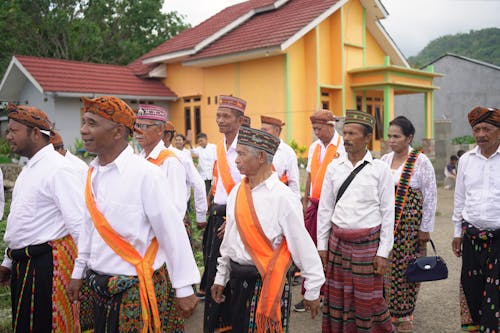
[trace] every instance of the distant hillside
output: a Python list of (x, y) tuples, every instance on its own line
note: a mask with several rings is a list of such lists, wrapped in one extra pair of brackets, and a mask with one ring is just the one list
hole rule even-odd
[(452, 53), (500, 66), (500, 28), (488, 28), (476, 31), (472, 30), (468, 33), (461, 33), (454, 35), (447, 35), (436, 39), (432, 41), (416, 56), (408, 58), (409, 63), (414, 67), (420, 67), (425, 65), (446, 53)]

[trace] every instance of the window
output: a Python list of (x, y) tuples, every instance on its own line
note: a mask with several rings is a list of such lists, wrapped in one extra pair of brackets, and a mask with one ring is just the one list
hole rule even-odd
[(185, 107), (184, 109), (185, 127), (185, 131), (187, 134), (187, 131), (191, 129), (191, 108), (189, 107)]
[(188, 97), (184, 98), (183, 97), (183, 102), (186, 103), (190, 103), (191, 101), (192, 100)]
[(210, 105), (211, 103), (211, 98), (209, 95), (207, 98), (207, 104)]
[(202, 132), (201, 125), (201, 111), (199, 106), (195, 106), (194, 108), (195, 124), (195, 133), (196, 135)]

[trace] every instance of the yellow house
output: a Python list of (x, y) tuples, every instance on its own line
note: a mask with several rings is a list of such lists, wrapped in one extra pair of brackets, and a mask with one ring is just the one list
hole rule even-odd
[(179, 132), (207, 132), (212, 142), (220, 138), (215, 120), (218, 95), (225, 94), (241, 97), (247, 101), (247, 114), (252, 120), (252, 127), (260, 127), (260, 115), (267, 115), (283, 119), (286, 123), (282, 138), (289, 143), (293, 139), (301, 145), (308, 145), (313, 139), (309, 117), (315, 110), (322, 108), (331, 110), (338, 116), (343, 116), (346, 109), (359, 109), (373, 114), (377, 120), (377, 126), (371, 148), (375, 151), (383, 150), (389, 121), (394, 117), (394, 96), (398, 94), (420, 93), (427, 102), (423, 112), (426, 120), (425, 137), (429, 142), (433, 137), (433, 79), (439, 74), (412, 69), (380, 23), (388, 14), (379, 0), (251, 0), (227, 8), (200, 24), (174, 37), (143, 56), (131, 65), (138, 76), (160, 78), (179, 98), (170, 104), (170, 116)]

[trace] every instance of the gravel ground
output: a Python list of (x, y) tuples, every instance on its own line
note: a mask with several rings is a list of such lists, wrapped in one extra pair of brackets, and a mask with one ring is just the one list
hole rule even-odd
[[(418, 298), (415, 314), (414, 333), (453, 333), (460, 332), (460, 321), (458, 297), (458, 292), (460, 265), (460, 260), (453, 255), (451, 249), (451, 242), (453, 234), (453, 227), (451, 221), (451, 217), (453, 206), (453, 192), (439, 189), (438, 194), (438, 209), (435, 228), (432, 234), (432, 238), (438, 250), (438, 254), (444, 258), (449, 270), (449, 276), (447, 280), (423, 283)], [(290, 332), (298, 333), (321, 332), (321, 318), (311, 319), (309, 313), (297, 313), (292, 311), (291, 319)], [(203, 302), (200, 302), (194, 315), (186, 321), (186, 333), (201, 333), (203, 318)], [(293, 287), (293, 303), (300, 301), (300, 287)]]

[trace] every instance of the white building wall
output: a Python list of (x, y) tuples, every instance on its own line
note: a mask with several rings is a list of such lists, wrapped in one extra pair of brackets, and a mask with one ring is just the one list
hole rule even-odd
[(55, 99), (55, 129), (59, 132), (63, 139), (66, 148), (73, 152), (73, 147), (76, 139), (80, 139), (81, 116), (80, 111), (82, 104), (79, 98), (61, 98), (59, 97)]

